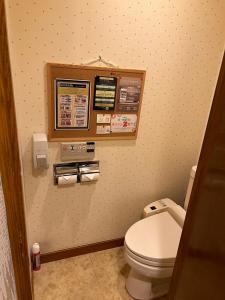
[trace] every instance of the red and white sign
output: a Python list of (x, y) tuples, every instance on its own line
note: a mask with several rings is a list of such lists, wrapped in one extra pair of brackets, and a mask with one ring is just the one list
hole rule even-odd
[(135, 114), (113, 114), (111, 118), (111, 131), (112, 133), (123, 132), (134, 132), (136, 131), (137, 115)]

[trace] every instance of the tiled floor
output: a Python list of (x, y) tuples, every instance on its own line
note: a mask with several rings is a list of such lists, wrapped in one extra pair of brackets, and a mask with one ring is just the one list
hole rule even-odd
[[(49, 263), (42, 265), (41, 271), (34, 272), (34, 288), (35, 300), (94, 300), (127, 300), (132, 299), (127, 293), (125, 287), (125, 279), (129, 271), (129, 267), (125, 262), (123, 256), (123, 248), (121, 247), (98, 252)], [(163, 300), (167, 298), (159, 298)]]

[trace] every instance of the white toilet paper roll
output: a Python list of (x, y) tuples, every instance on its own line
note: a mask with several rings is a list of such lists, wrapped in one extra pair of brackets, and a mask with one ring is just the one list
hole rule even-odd
[(88, 174), (82, 174), (81, 177), (81, 182), (96, 181), (99, 179), (99, 173), (90, 173)]
[(67, 176), (62, 176), (58, 177), (58, 185), (66, 185), (73, 184), (77, 183), (77, 175), (65, 175)]

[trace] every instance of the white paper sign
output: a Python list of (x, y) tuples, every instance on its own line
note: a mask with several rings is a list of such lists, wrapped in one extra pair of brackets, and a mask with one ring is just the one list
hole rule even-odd
[(97, 126), (96, 134), (110, 134), (110, 125), (100, 125), (102, 126)]
[(120, 132), (134, 132), (136, 131), (137, 115), (135, 114), (113, 114), (111, 118), (111, 132), (115, 132), (113, 133)]
[(110, 123), (111, 119), (111, 114), (97, 114), (97, 123)]

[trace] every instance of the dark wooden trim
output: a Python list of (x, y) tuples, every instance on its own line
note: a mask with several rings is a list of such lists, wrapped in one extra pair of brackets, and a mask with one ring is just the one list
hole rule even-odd
[(41, 263), (45, 263), (58, 260), (67, 258), (81, 255), (113, 248), (123, 246), (124, 242), (124, 238), (119, 238), (117, 239), (109, 240), (96, 243), (92, 244), (88, 244), (86, 245), (73, 248), (70, 248), (44, 254), (41, 255)]
[(224, 259), (225, 255), (225, 220), (224, 216), (225, 206), (225, 137), (225, 53), (223, 60), (216, 88), (200, 156), (197, 170), (184, 225), (173, 274), (170, 288), (169, 297), (170, 300), (209, 299), (224, 299), (225, 293), (225, 286), (222, 278), (225, 276)]
[(18, 142), (16, 118), (11, 73), (9, 55), (7, 34), (5, 9), (3, 0), (1, 0), (0, 3), (0, 171), (1, 175), (6, 209), (8, 227), (11, 250), (14, 269), (16, 287), (18, 300), (32, 300), (32, 288), (27, 241), (25, 221), (24, 204), (20, 162)]

